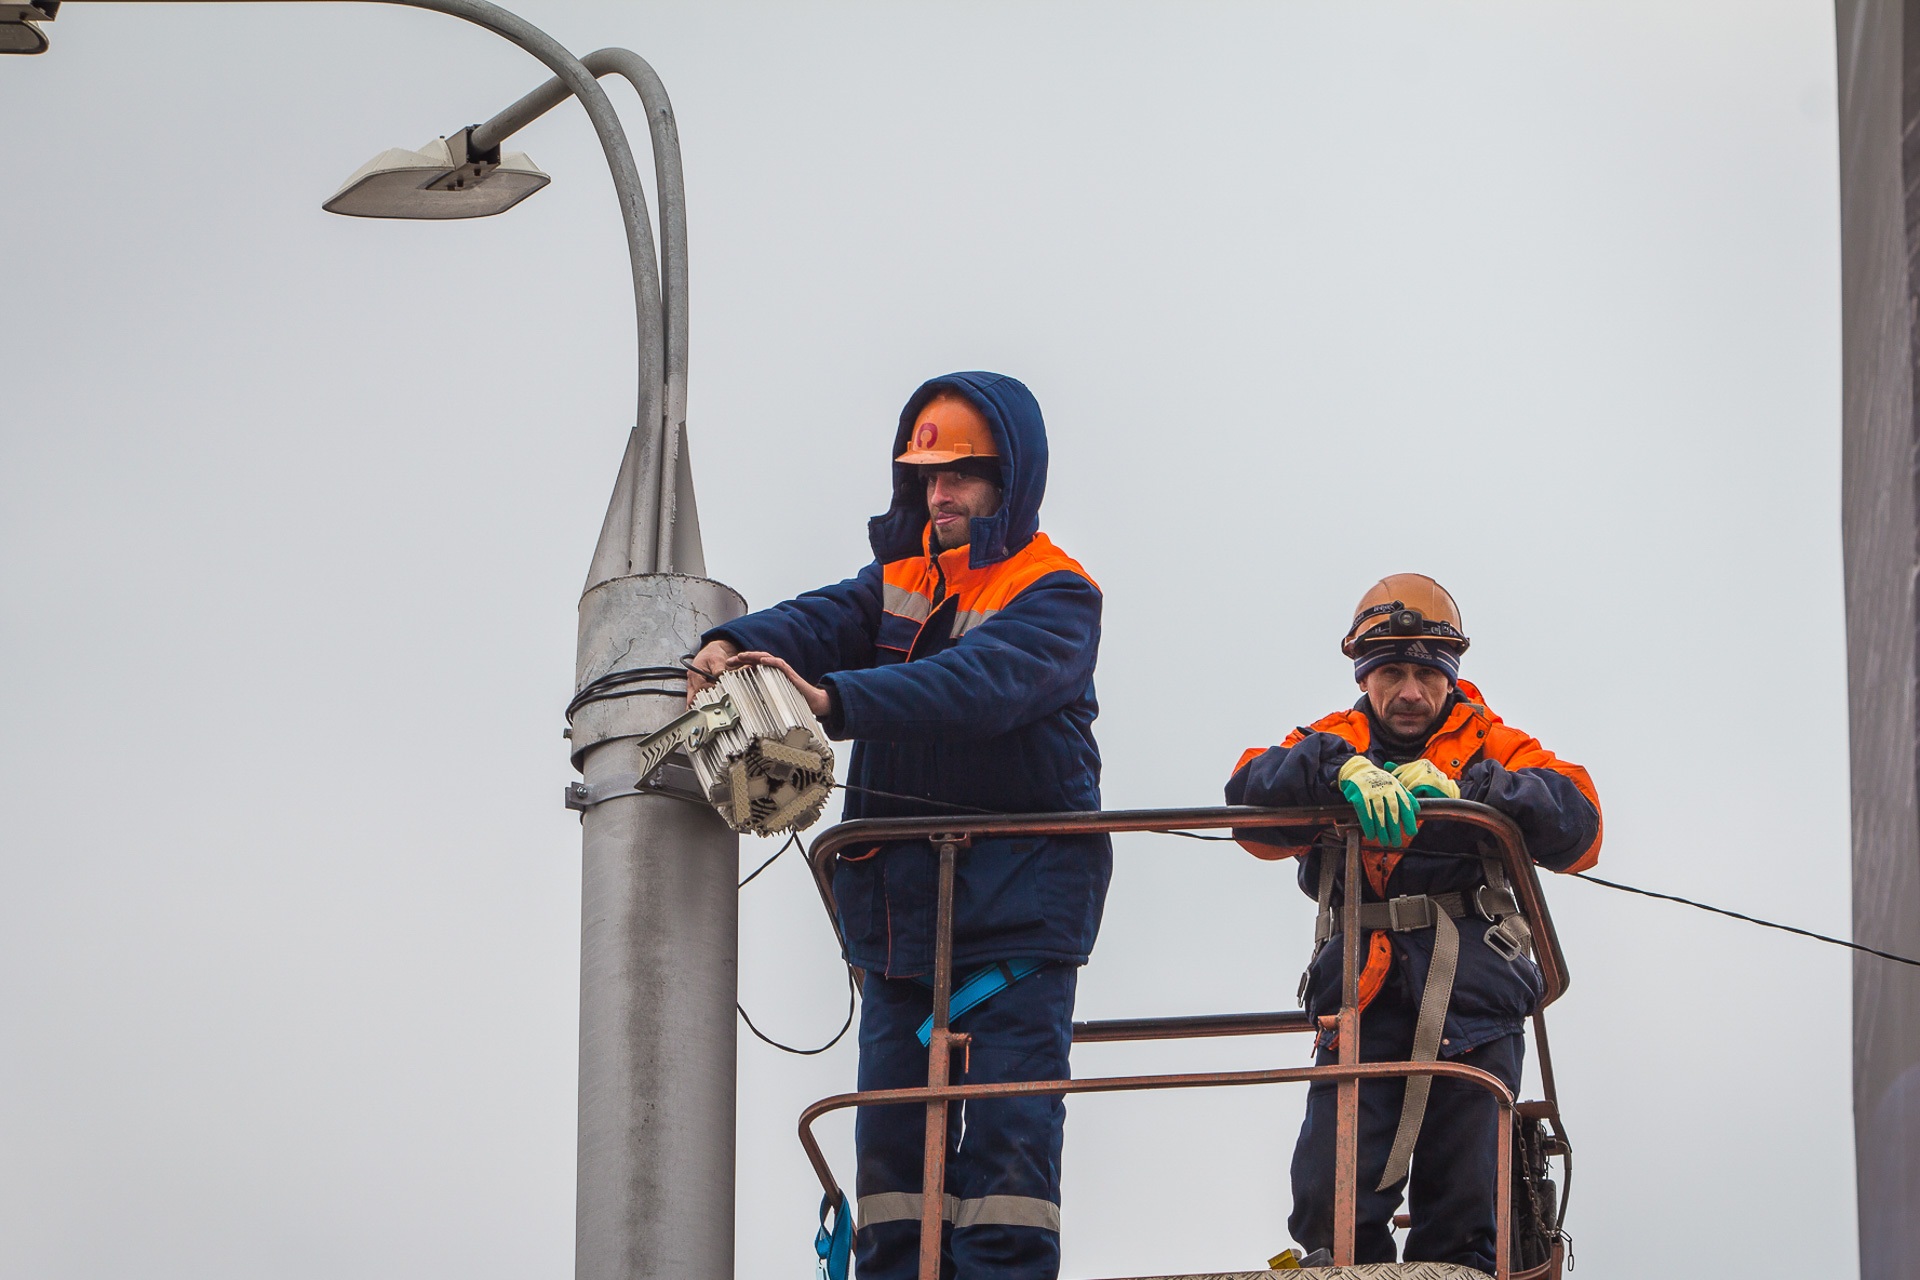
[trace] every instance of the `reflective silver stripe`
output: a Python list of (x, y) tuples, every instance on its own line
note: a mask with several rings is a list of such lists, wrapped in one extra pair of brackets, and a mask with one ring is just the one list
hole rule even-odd
[[(920, 1221), (922, 1214), (922, 1196), (918, 1191), (878, 1193), (860, 1197), (857, 1206), (857, 1229), (864, 1229), (872, 1224), (899, 1221)], [(960, 1213), (962, 1202), (949, 1194), (944, 1199), (943, 1217), (950, 1222)]]
[(999, 1225), (1033, 1227), (1059, 1232), (1061, 1228), (1060, 1207), (1043, 1198), (1008, 1195), (992, 1195), (984, 1197), (959, 1201), (959, 1208), (953, 1219), (956, 1229), (980, 1225)]
[[(958, 1228), (985, 1225), (1034, 1227), (1058, 1232), (1061, 1228), (1060, 1207), (1051, 1201), (1035, 1197), (996, 1195), (964, 1200), (949, 1195), (944, 1197), (943, 1217)], [(918, 1222), (921, 1218), (922, 1200), (919, 1192), (886, 1192), (860, 1197), (857, 1207), (857, 1229), (864, 1229), (871, 1225), (899, 1221)]]
[(883, 608), (886, 612), (924, 623), (931, 613), (931, 604), (927, 597), (916, 592), (890, 584), (883, 584)]
[(957, 611), (951, 632), (951, 638), (959, 638), (975, 627), (988, 620), (995, 614), (998, 610), (985, 610), (983, 611)]

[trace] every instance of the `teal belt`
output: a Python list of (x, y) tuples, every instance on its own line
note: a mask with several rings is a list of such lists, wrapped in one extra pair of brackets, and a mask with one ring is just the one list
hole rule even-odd
[[(1042, 968), (1048, 962), (1032, 959), (993, 962), (968, 975), (949, 997), (949, 1019), (950, 1023), (1007, 987)], [(930, 1015), (918, 1029), (917, 1036), (923, 1046), (930, 1045), (934, 1018)], [(933, 984), (931, 978), (916, 977), (912, 980), (930, 988)]]

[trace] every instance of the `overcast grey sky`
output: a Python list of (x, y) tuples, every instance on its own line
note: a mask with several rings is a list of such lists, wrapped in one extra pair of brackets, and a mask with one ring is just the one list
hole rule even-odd
[[(1846, 935), (1848, 816), (1838, 499), (1838, 255), (1832, 16), (1824, 0), (1445, 4), (658, 5), (527, 2), (515, 6), (577, 51), (626, 44), (659, 69), (679, 112), (690, 198), (693, 326), (690, 437), (710, 572), (760, 606), (860, 568), (899, 402), (929, 374), (990, 367), (1025, 379), (1047, 411), (1054, 460), (1043, 526), (1107, 591), (1099, 685), (1109, 807), (1214, 803), (1236, 756), (1354, 697), (1337, 643), (1361, 589), (1386, 571), (1423, 570), (1454, 589), (1475, 643), (1464, 668), (1496, 710), (1593, 772), (1608, 821), (1600, 874)], [(593, 135), (571, 103), (517, 137), (554, 185), (502, 219), (439, 225), (341, 220), (318, 206), (367, 157), (481, 120), (545, 77), (519, 50), (450, 18), (375, 5), (116, 5), (66, 5), (46, 57), (0, 61), (0, 222), (10, 233), (0, 323), (11, 342), (0, 452), (0, 1274), (61, 1280), (566, 1276), (572, 1265), (579, 831), (560, 803), (578, 593), (632, 413), (632, 313), (617, 211)], [(1564, 1114), (1579, 1152), (1569, 1229), (1591, 1274), (1728, 1274), (1727, 1248), (1854, 1270), (1848, 962), (1840, 950), (1563, 879), (1548, 886), (1574, 979), (1551, 1021)], [(1067, 1276), (1250, 1268), (1286, 1244), (1286, 1167), (1304, 1094), (1283, 1088), (1073, 1100), (1065, 1186)], [(1289, 870), (1215, 844), (1123, 837), (1102, 941), (1081, 983), (1083, 1017), (1290, 1007), (1312, 924)], [(793, 1059), (741, 1036), (740, 1274), (806, 1275), (817, 1190), (792, 1132), (803, 1104), (852, 1085), (853, 1046)], [(833, 940), (797, 858), (743, 892), (741, 999), (772, 1034), (818, 1044), (845, 1012)], [(1298, 1039), (1081, 1048), (1078, 1075), (1302, 1062)], [(850, 1177), (850, 1125), (826, 1130)]]

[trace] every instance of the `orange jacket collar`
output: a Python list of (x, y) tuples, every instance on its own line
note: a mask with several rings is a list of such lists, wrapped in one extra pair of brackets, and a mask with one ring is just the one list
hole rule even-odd
[(1005, 561), (998, 561), (978, 569), (970, 568), (970, 546), (964, 546), (935, 553), (933, 543), (932, 525), (930, 520), (922, 536), (923, 556), (931, 562), (936, 562), (950, 594), (954, 594), (985, 581)]

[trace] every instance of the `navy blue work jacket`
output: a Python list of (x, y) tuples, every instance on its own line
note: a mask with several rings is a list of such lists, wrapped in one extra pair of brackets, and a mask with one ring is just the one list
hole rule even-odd
[[(1602, 826), (1597, 799), (1585, 770), (1557, 756), (1492, 713), (1474, 686), (1462, 680), (1441, 724), (1422, 755), (1455, 779), (1463, 799), (1481, 802), (1507, 815), (1520, 828), (1533, 861), (1554, 870), (1581, 870), (1597, 861)], [(1373, 737), (1364, 696), (1351, 711), (1331, 715), (1241, 765), (1226, 785), (1227, 803), (1277, 807), (1346, 804), (1336, 774), (1359, 749), (1378, 766), (1390, 763)], [(1484, 941), (1490, 923), (1471, 916), (1456, 920), (1461, 943), (1440, 1055), (1448, 1058), (1520, 1029), (1544, 991), (1542, 976), (1529, 956), (1507, 960)], [(1485, 882), (1475, 832), (1462, 824), (1426, 819), (1405, 850), (1390, 852), (1368, 845), (1367, 860), (1387, 868), (1385, 897), (1467, 891)], [(1429, 929), (1389, 934), (1394, 959), (1379, 999), (1417, 1008), (1426, 980), (1436, 935)], [(1337, 1012), (1341, 993), (1341, 938), (1338, 932), (1317, 951), (1309, 968), (1305, 1007), (1316, 1015)], [(1298, 879), (1303, 893), (1317, 897), (1321, 858), (1342, 856), (1319, 848), (1301, 852)], [(1234, 833), (1248, 847), (1284, 840), (1275, 832), (1251, 829)], [(1363, 902), (1383, 897), (1368, 883), (1362, 885)]]
[[(843, 817), (956, 816), (972, 809), (1003, 813), (1098, 810), (1100, 757), (1091, 729), (1098, 710), (1092, 681), (1100, 633), (1101, 592), (1085, 572), (1037, 529), (1048, 461), (1044, 425), (1036, 399), (1018, 380), (990, 373), (956, 373), (921, 386), (902, 412), (891, 456), (903, 452), (920, 408), (941, 392), (963, 394), (987, 419), (1000, 451), (1004, 499), (997, 515), (972, 521), (970, 546), (931, 555), (924, 484), (915, 467), (894, 463), (892, 504), (868, 526), (876, 561), (851, 578), (715, 628), (704, 636), (775, 654), (829, 693), (835, 705), (825, 727), (833, 738), (854, 740)], [(1067, 838), (978, 839), (960, 855), (956, 874), (955, 963), (960, 970), (995, 960), (1025, 958), (1084, 963), (1094, 945), (1111, 873), (1111, 845), (1105, 835)], [(834, 870), (834, 896), (849, 963), (894, 977), (928, 974), (934, 959), (938, 860), (926, 841), (847, 850)]]

